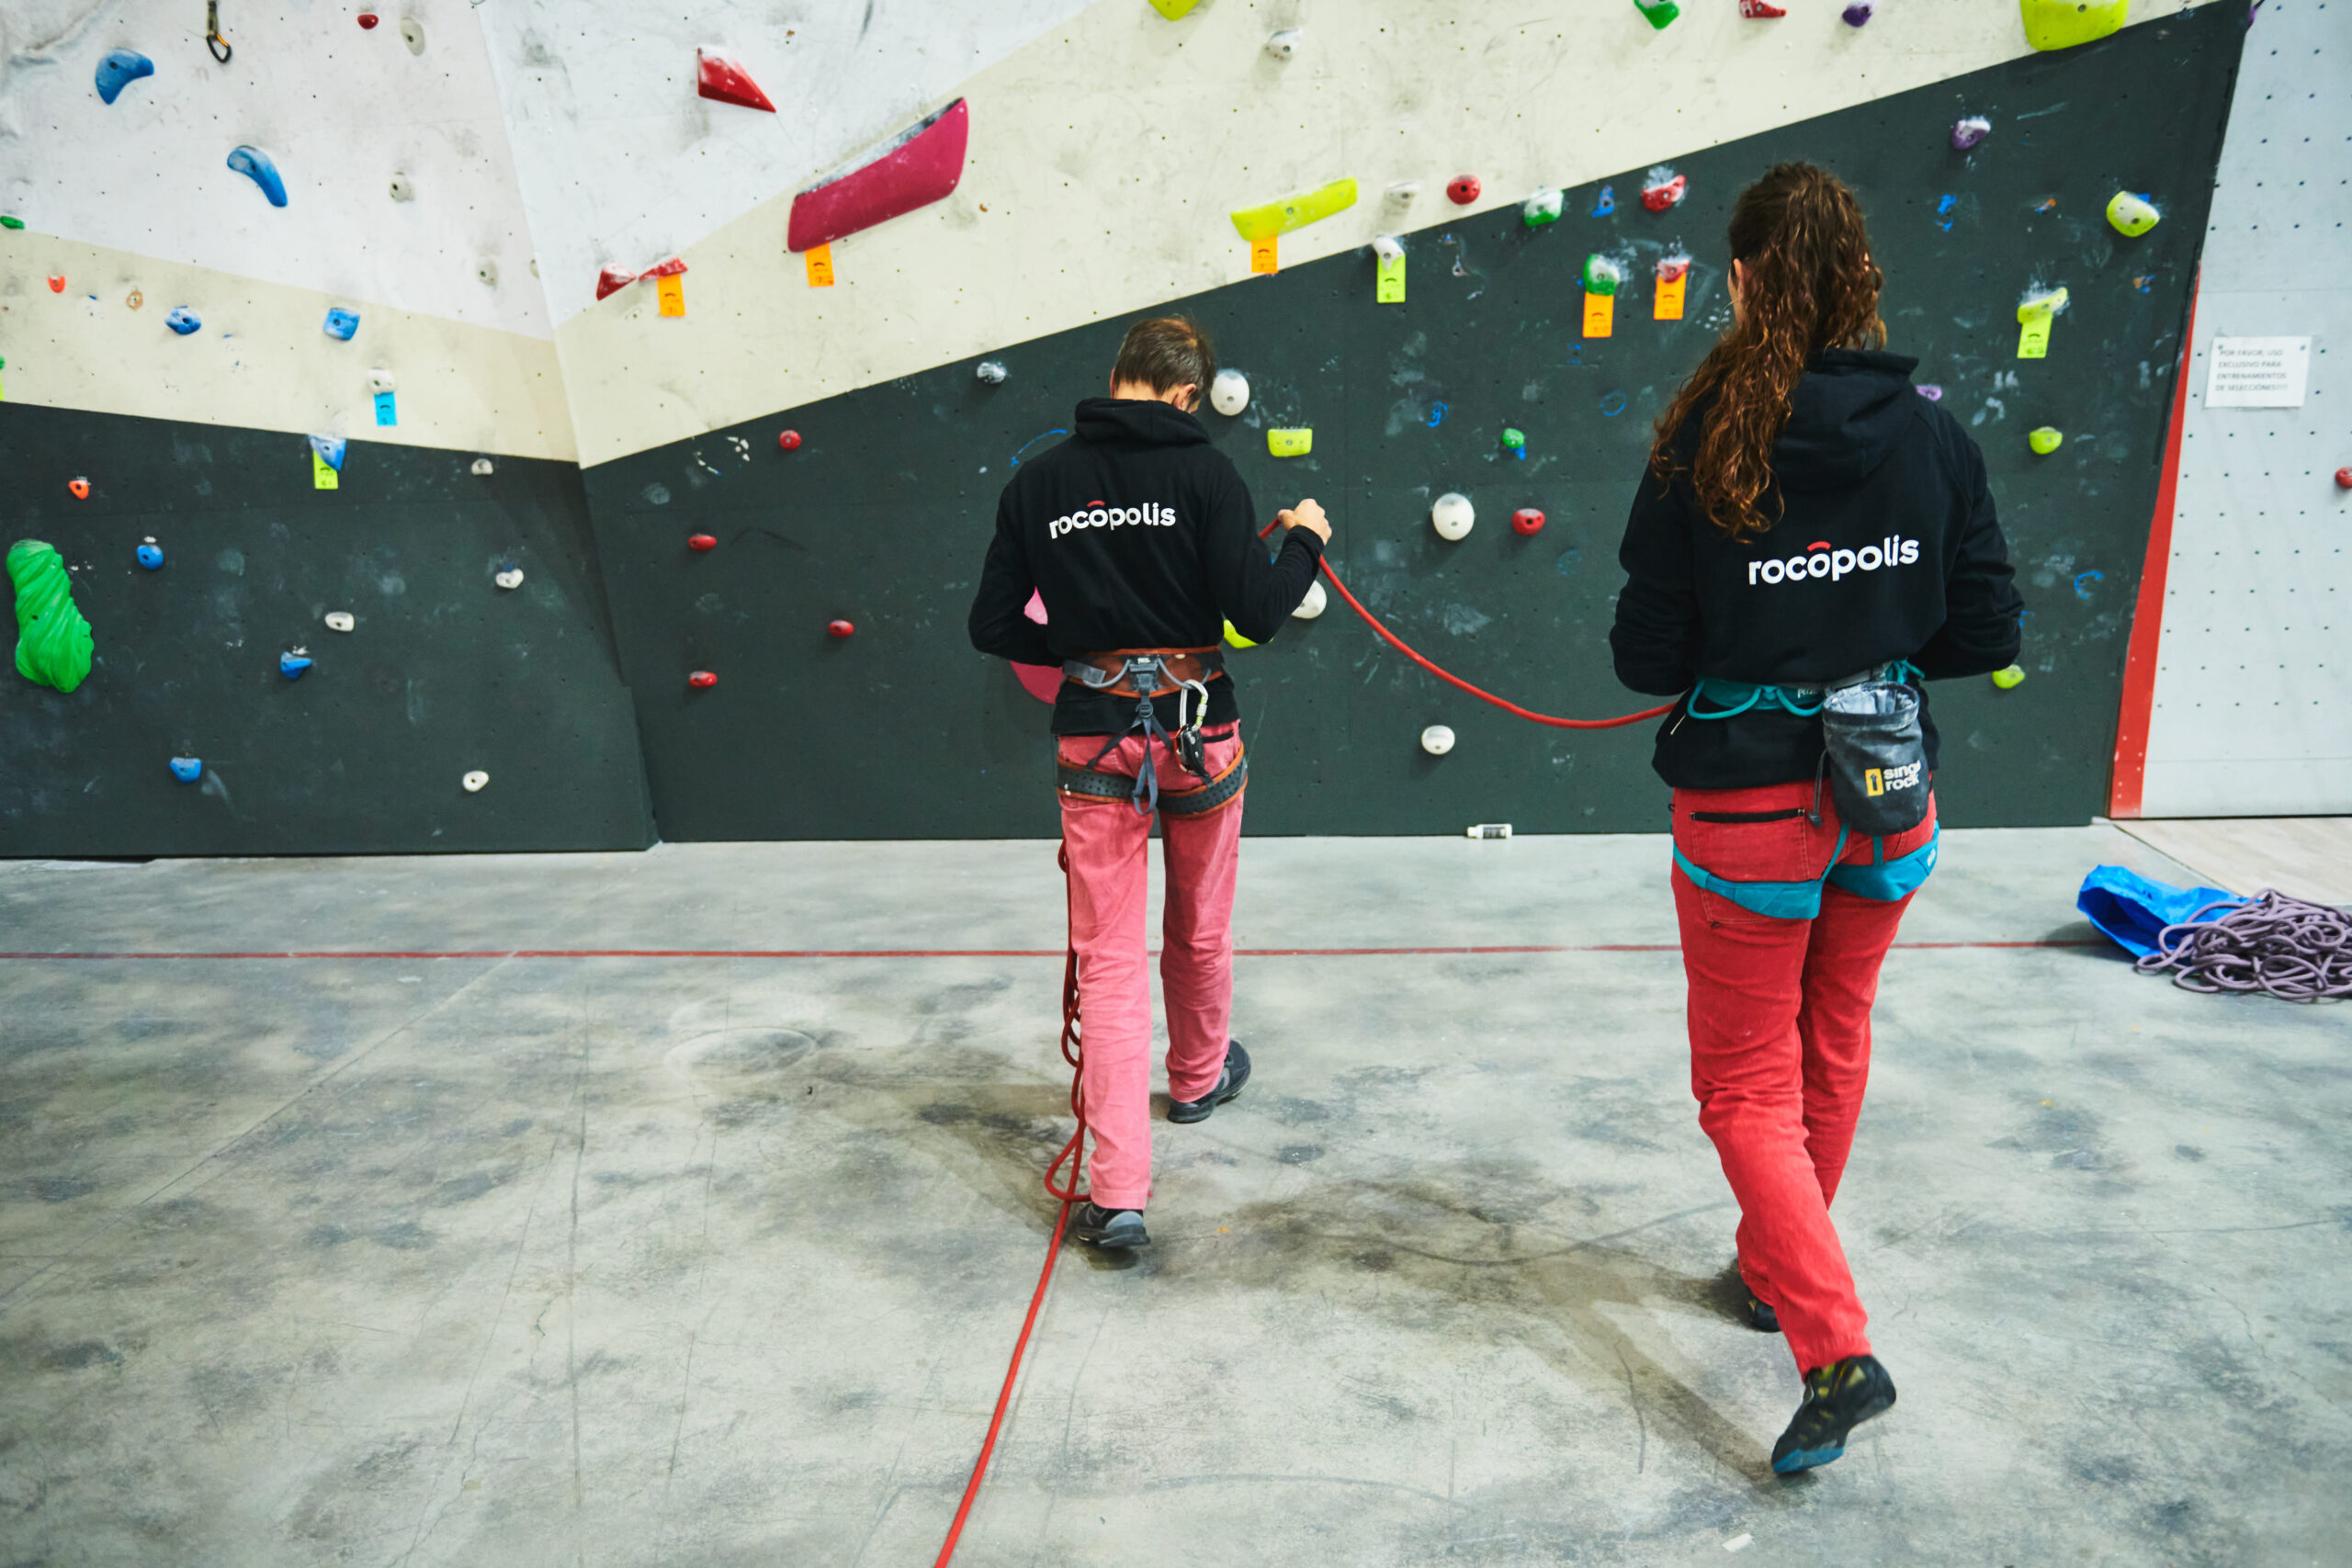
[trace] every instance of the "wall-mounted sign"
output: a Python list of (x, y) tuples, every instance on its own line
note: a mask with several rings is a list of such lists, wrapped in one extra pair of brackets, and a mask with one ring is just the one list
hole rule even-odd
[(2275, 336), (2271, 337), (2217, 337), (2211, 341), (2209, 358), (2209, 377), (2204, 400), (2206, 407), (2301, 408), (2305, 400), (2312, 338), (2308, 336)]

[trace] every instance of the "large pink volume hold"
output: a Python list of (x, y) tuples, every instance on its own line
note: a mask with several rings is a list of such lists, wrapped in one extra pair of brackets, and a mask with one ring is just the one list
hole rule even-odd
[(965, 159), (969, 127), (966, 100), (959, 99), (900, 136), (888, 150), (862, 166), (796, 195), (790, 214), (786, 244), (791, 252), (807, 252), (946, 197), (957, 187)]
[(706, 47), (698, 50), (698, 95), (702, 97), (772, 113), (776, 112), (772, 102), (756, 84), (740, 61), (725, 51)]

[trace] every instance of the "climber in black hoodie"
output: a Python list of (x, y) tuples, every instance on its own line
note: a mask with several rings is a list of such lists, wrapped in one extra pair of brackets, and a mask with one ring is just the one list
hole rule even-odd
[[(1611, 639), (1619, 678), (1636, 692), (1680, 696), (1657, 732), (1653, 765), (1673, 788), (1673, 880), (1686, 969), (1694, 1096), (1742, 1211), (1736, 1254), (1751, 1323), (1784, 1333), (1806, 1388), (1803, 1404), (1772, 1452), (1775, 1472), (1798, 1472), (1838, 1458), (1849, 1428), (1893, 1405), (1894, 1383), (1871, 1351), (1854, 1281), (1828, 1214), (1861, 1106), (1878, 973), (1909, 898), (1934, 865), (1937, 739), (1919, 682), (1998, 671), (2018, 657), (2021, 607), (1978, 449), (1956, 421), (1910, 384), (1915, 360), (1881, 352), (1880, 285), (1858, 202), (1834, 175), (1803, 164), (1778, 165), (1739, 196), (1729, 227), (1734, 322), (1663, 416), (1619, 556), (1627, 575)], [(1823, 790), (1825, 705), (1844, 711), (1873, 685), (1870, 701), (1919, 710), (1919, 762), (1866, 776), (1871, 794), (1917, 789), (1907, 831), (1854, 830)]]

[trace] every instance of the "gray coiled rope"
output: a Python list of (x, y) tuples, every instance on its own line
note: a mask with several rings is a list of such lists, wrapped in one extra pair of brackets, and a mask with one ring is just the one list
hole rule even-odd
[[(2157, 936), (2155, 951), (2135, 961), (2142, 972), (2173, 971), (2176, 986), (2205, 993), (2259, 991), (2291, 1002), (2352, 998), (2352, 913), (2265, 889), (2251, 899), (2217, 901), (2199, 908), (2186, 921), (2166, 926)], [(2216, 919), (2204, 919), (2216, 908), (2233, 911)]]

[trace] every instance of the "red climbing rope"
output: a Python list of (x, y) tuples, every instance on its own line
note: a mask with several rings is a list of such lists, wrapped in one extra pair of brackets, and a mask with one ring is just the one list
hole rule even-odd
[[(1066, 950), (1060, 1050), (1072, 1070), (1069, 1101), (1077, 1130), (1047, 1168), (1044, 1184), (1048, 1194), (1060, 1201), (1059, 1216), (1005, 1375), (984, 1441), (934, 1568), (945, 1568), (952, 1559), (983, 1480), (1004, 1420), (1029, 1339), (1047, 1292), (1066, 1232), (1072, 1204), (1086, 1197), (1077, 1189), (1087, 1124), (1080, 1097), (1080, 1058), (1077, 962), (1073, 942)], [(1069, 867), (1066, 844), (1057, 856), (1067, 882)], [(1057, 1186), (1056, 1177), (1066, 1164), (1069, 1167), (1067, 1179)]]
[[(1571, 729), (1601, 729), (1623, 727), (1670, 712), (1673, 703), (1615, 717), (1593, 720), (1567, 719), (1537, 713), (1493, 694), (1448, 671), (1408, 646), (1361, 604), (1347, 588), (1327, 558), (1321, 562), (1321, 570), (1346, 602), (1379, 637), (1419, 666), (1450, 684), (1507, 712), (1540, 725)], [(1260, 533), (1261, 540), (1280, 525), (1279, 518)]]

